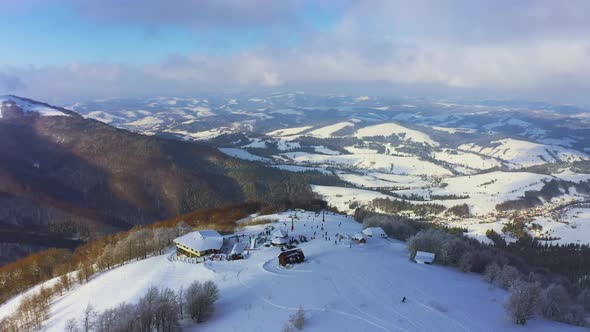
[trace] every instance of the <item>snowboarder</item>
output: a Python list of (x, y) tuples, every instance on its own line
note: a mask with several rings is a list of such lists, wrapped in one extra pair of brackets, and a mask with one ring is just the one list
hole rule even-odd
[(403, 303), (407, 302), (406, 301), (406, 297), (404, 296), (401, 301)]

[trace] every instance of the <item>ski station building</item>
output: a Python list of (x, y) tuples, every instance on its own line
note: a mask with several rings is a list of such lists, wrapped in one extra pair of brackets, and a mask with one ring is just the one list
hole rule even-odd
[(190, 257), (199, 257), (219, 252), (223, 245), (223, 238), (216, 230), (201, 230), (186, 234), (174, 240), (177, 250), (177, 255), (184, 255)]

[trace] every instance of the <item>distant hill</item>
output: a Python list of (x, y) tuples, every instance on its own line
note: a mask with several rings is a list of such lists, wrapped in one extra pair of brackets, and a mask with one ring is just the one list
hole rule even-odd
[(232, 158), (209, 146), (138, 134), (115, 128), (101, 122), (83, 117), (71, 111), (16, 96), (0, 97), (0, 264), (49, 246), (73, 247), (81, 240), (101, 234), (130, 228), (134, 225), (150, 223), (199, 209), (219, 206), (224, 204), (254, 200), (267, 201), (290, 199), (300, 200), (311, 197), (309, 183), (315, 175), (291, 173)]

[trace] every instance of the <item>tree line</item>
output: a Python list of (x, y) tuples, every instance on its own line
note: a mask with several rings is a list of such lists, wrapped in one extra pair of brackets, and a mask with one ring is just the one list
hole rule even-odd
[(420, 216), (425, 216), (433, 214), (437, 214), (442, 212), (446, 210), (446, 207), (443, 205), (434, 203), (430, 203), (414, 204), (406, 201), (400, 200), (392, 200), (388, 198), (375, 198), (371, 203), (372, 207), (380, 210), (387, 213), (395, 214), (399, 213), (403, 211), (411, 211)]

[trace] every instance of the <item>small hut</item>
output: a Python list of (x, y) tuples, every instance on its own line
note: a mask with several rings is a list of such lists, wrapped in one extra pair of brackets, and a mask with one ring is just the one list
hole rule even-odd
[(380, 227), (370, 227), (365, 229), (361, 232), (365, 235), (369, 237), (374, 237), (387, 238), (387, 236), (383, 229)]
[(415, 257), (414, 256), (414, 261), (419, 264), (431, 264), (434, 262), (435, 258), (435, 254), (433, 253), (421, 251), (417, 251)]
[(288, 264), (296, 264), (304, 262), (305, 258), (303, 251), (299, 248), (295, 248), (297, 249), (288, 250), (280, 253), (278, 259), (279, 259), (279, 263), (281, 266), (285, 266)]
[(354, 234), (351, 239), (355, 242), (358, 243), (366, 243), (366, 239), (364, 234), (360, 232), (359, 232), (355, 234)]

